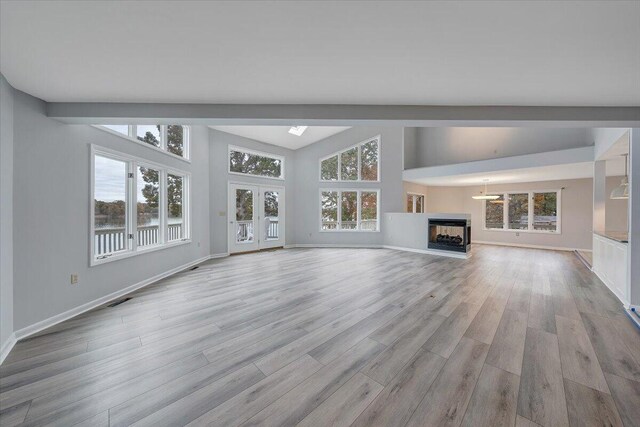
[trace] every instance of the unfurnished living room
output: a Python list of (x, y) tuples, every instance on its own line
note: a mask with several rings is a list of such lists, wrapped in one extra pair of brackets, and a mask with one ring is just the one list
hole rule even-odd
[(640, 426), (640, 119), (640, 1), (22, 1), (0, 0), (0, 426), (470, 426), (477, 427)]

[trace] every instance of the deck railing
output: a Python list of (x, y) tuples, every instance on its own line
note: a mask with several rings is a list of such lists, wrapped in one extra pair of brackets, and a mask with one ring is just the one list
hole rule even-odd
[[(243, 242), (252, 242), (254, 234), (253, 220), (246, 221), (236, 221), (236, 242), (240, 243)], [(278, 218), (269, 218), (265, 221), (266, 227), (266, 239), (270, 240), (279, 239), (279, 222)]]
[[(368, 231), (377, 231), (377, 220), (361, 220), (361, 230)], [(357, 221), (341, 221), (341, 230), (357, 230)], [(338, 230), (338, 223), (334, 221), (322, 221), (322, 230)]]
[(278, 239), (279, 237), (279, 220), (276, 218), (269, 218), (268, 223), (267, 221), (266, 239)]
[[(94, 252), (96, 256), (107, 254), (119, 251), (125, 249), (126, 237), (126, 229), (123, 227), (115, 228), (101, 228), (95, 230), (94, 247)], [(138, 226), (136, 235), (138, 246), (147, 246), (159, 243), (159, 225), (152, 225), (150, 226)], [(182, 227), (182, 223), (169, 224), (167, 230), (167, 241), (180, 240), (183, 236)]]

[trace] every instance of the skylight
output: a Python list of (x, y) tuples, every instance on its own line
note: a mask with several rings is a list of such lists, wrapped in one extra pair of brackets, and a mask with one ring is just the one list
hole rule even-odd
[(298, 136), (300, 136), (304, 133), (308, 126), (293, 126), (289, 129), (288, 133)]

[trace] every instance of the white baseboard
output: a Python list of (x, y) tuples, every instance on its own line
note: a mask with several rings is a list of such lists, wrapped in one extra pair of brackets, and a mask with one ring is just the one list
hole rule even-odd
[(210, 259), (221, 258), (230, 256), (228, 252), (224, 252), (226, 253), (213, 254), (208, 257)]
[(171, 269), (127, 287), (94, 300), (59, 314), (43, 320), (14, 332), (15, 339), (19, 340), (29, 336), (97, 307), (117, 298), (154, 283), (169, 276), (210, 259), (226, 256), (225, 254), (216, 254), (207, 256)]
[(585, 249), (562, 247), (558, 247), (542, 245), (535, 245), (515, 243), (496, 242), (490, 241), (480, 241), (474, 240), (471, 244), (478, 244), (493, 245), (513, 247), (517, 247), (535, 249), (539, 249), (561, 251), (577, 251), (575, 250), (584, 251), (589, 251)]
[(0, 352), (0, 366), (4, 361), (9, 353), (13, 348), (17, 341), (15, 333), (12, 333), (7, 341), (3, 344), (1, 349)]
[(470, 258), (470, 254), (466, 253), (459, 253), (448, 251), (429, 249), (419, 249), (403, 247), (392, 246), (388, 245), (384, 245), (383, 248), (389, 249), (410, 252), (424, 254), (440, 256), (456, 258), (461, 259), (466, 259)]
[(328, 244), (313, 243), (309, 244), (299, 244), (285, 245), (284, 247), (285, 249), (296, 248), (361, 248), (378, 249), (383, 248), (383, 245), (358, 244)]

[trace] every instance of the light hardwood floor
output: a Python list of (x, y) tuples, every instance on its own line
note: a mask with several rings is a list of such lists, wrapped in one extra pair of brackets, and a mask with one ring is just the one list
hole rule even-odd
[(572, 253), (476, 245), (469, 261), (381, 249), (292, 249), (237, 256), (208, 262), (131, 294), (132, 300), (113, 308), (101, 307), (48, 329), (17, 344), (0, 369), (0, 424), (4, 427), (16, 425), (157, 426), (203, 425), (308, 426), (588, 426), (593, 425), (632, 426), (640, 424), (640, 334), (613, 295)]

